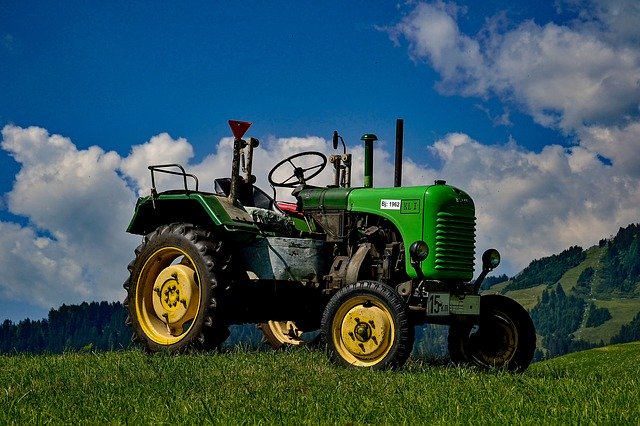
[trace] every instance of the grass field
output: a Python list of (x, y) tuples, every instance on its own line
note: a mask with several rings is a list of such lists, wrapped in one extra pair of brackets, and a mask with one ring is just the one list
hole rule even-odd
[(640, 382), (637, 374), (640, 363), (640, 342), (576, 353), (533, 365), (522, 375), (454, 367), (426, 360), (410, 360), (403, 370), (382, 372), (337, 367), (331, 364), (321, 350), (252, 351), (237, 348), (221, 353), (172, 356), (158, 355), (148, 356), (136, 351), (35, 356), (20, 355), (0, 357), (0, 424), (388, 424), (638, 424), (640, 417)]

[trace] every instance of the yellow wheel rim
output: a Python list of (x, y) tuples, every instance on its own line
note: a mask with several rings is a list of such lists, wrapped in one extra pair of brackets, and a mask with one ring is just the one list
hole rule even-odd
[(396, 333), (392, 315), (382, 301), (372, 296), (357, 296), (349, 299), (339, 307), (332, 323), (332, 339), (337, 352), (345, 360), (354, 366), (368, 367), (373, 366), (381, 362), (392, 349)]
[(272, 346), (278, 348), (287, 345), (291, 345), (295, 346), (303, 344), (305, 342), (302, 338), (303, 331), (299, 329), (294, 321), (267, 321), (269, 322), (260, 324), (259, 327), (262, 331), (265, 337), (265, 340)]
[(174, 247), (164, 247), (154, 252), (146, 261), (136, 283), (136, 314), (138, 322), (145, 335), (153, 341), (162, 345), (170, 345), (176, 343), (186, 336), (192, 326), (199, 311), (201, 302), (200, 298), (199, 277), (193, 265), (192, 259), (181, 249)]

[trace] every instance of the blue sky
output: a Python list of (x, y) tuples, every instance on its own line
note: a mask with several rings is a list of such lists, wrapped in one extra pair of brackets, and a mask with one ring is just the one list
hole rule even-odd
[(126, 268), (138, 239), (124, 233), (136, 197), (148, 187), (147, 163), (179, 160), (207, 179), (228, 174), (228, 118), (253, 121), (249, 134), (261, 140), (259, 179), (285, 154), (305, 149), (330, 150), (328, 141), (336, 128), (356, 155), (361, 155), (360, 135), (377, 133), (376, 186), (389, 185), (396, 117), (405, 119), (405, 183), (422, 185), (440, 177), (469, 191), (478, 208), (478, 251), (490, 245), (502, 250), (505, 261), (501, 271), (513, 276), (530, 261), (576, 244), (587, 247), (639, 218), (640, 138), (640, 5), (634, 0), (532, 2), (528, 1), (458, 2), (192, 2), (176, 5), (154, 2), (0, 2), (0, 232), (0, 268), (9, 272), (0, 277), (0, 318), (44, 317), (51, 307), (88, 300), (121, 300)]

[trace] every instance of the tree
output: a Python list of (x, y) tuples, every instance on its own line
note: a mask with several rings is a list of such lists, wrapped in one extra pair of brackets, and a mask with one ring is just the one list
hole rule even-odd
[(595, 272), (594, 267), (587, 267), (582, 271), (577, 280), (576, 287), (575, 285), (574, 291), (579, 295), (585, 297), (591, 294), (591, 288), (592, 282)]
[(632, 224), (625, 228), (620, 228), (618, 232), (614, 238), (608, 241), (606, 250), (602, 259), (603, 268), (598, 274), (599, 279), (594, 281), (597, 285), (592, 289), (596, 292), (601, 295), (619, 294), (625, 296), (635, 296), (640, 295), (640, 225), (636, 224)]
[(587, 315), (586, 327), (596, 327), (603, 324), (607, 321), (612, 318), (610, 311), (606, 308), (598, 308), (591, 302)]

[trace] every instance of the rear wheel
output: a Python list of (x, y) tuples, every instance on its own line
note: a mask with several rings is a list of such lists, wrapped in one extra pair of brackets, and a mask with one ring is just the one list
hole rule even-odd
[(536, 342), (535, 328), (529, 314), (523, 307), (513, 300), (501, 295), (487, 295), (481, 297), (480, 317), (475, 321), (450, 325), (448, 340), (449, 351), (451, 360), (455, 363), (470, 363), (483, 368), (505, 368), (511, 371), (524, 371), (530, 364), (534, 354)]
[(189, 348), (206, 349), (218, 346), (228, 335), (227, 329), (218, 317), (217, 282), (223, 263), (221, 242), (213, 240), (210, 233), (188, 224), (163, 225), (145, 237), (143, 242), (136, 250), (136, 257), (129, 266), (130, 278), (123, 284), (128, 293), (125, 302), (129, 315), (127, 323), (133, 328), (133, 339), (141, 342), (146, 349), (153, 352), (162, 350), (181, 351)]
[(406, 304), (392, 288), (375, 281), (361, 281), (339, 290), (330, 300), (323, 314), (321, 329), (322, 337), (328, 346), (331, 359), (340, 364), (379, 369), (400, 367), (405, 363), (413, 347), (414, 329), (410, 324)]

